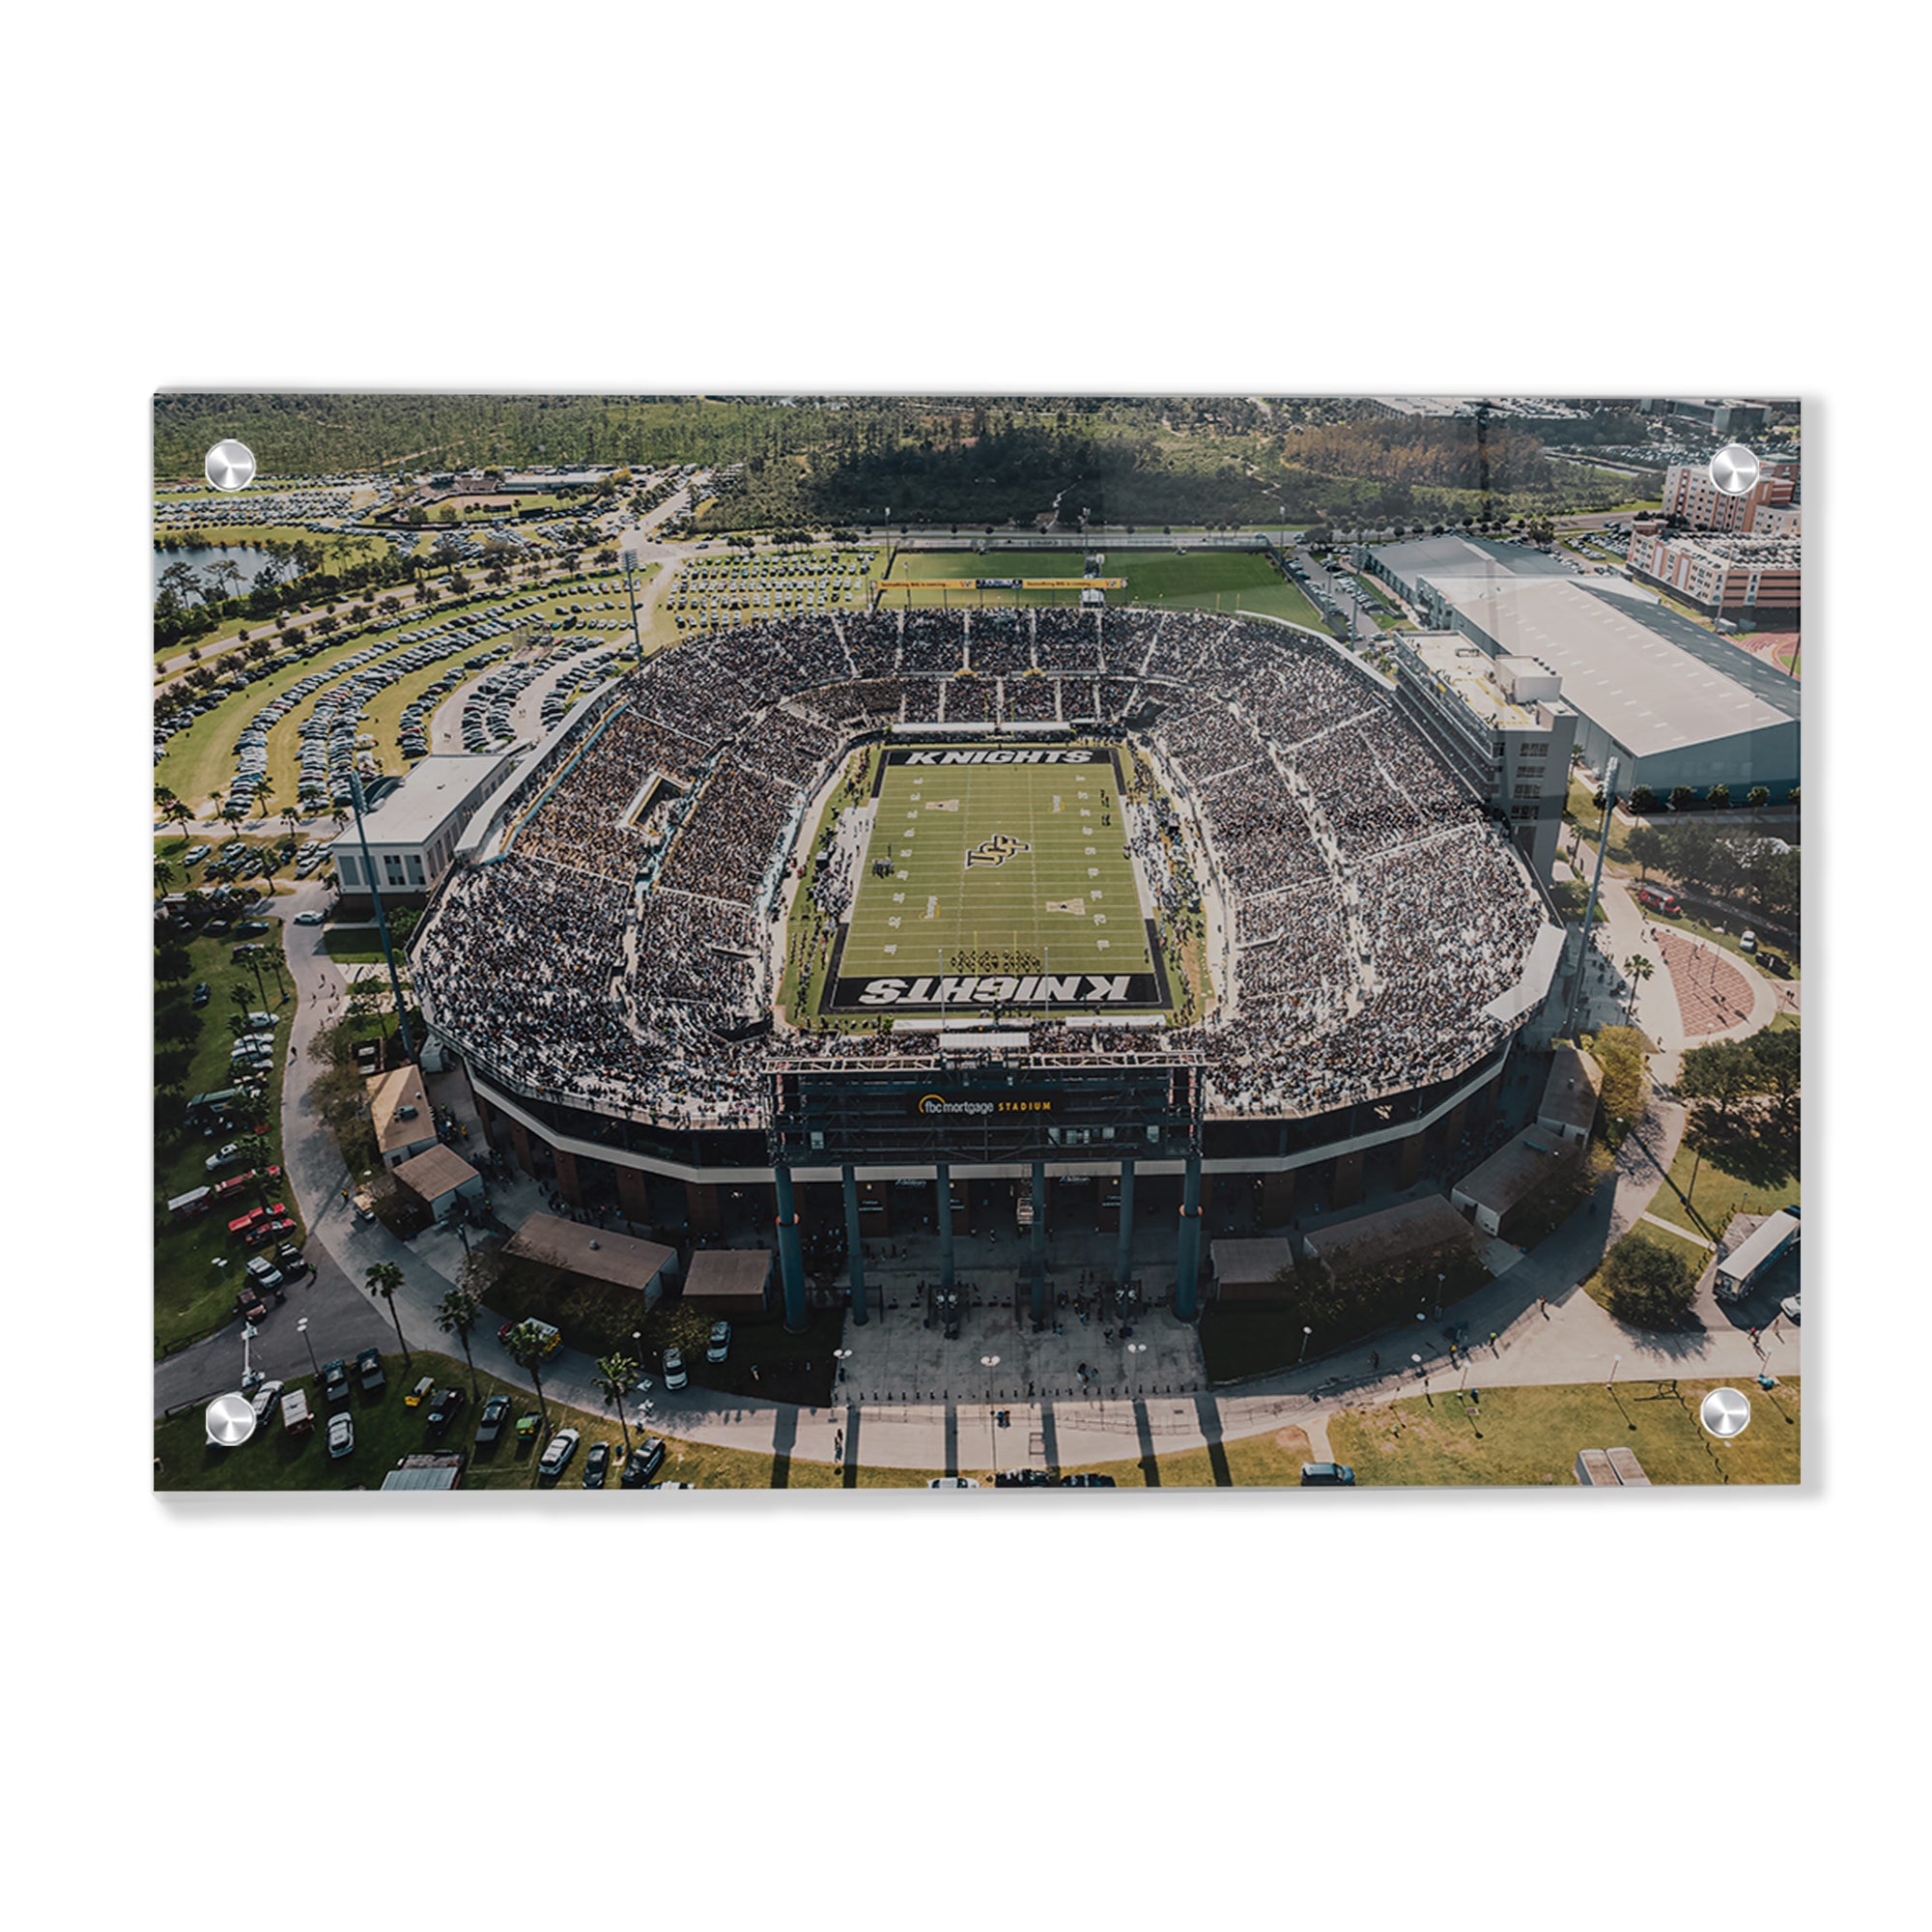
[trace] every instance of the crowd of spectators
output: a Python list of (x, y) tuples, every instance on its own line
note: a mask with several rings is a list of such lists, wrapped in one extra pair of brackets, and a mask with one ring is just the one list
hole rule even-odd
[[(1029, 1023), (1033, 1054), (1116, 1050), (1181, 1056), (1208, 1065), (1215, 1102), (1240, 1112), (1311, 1112), (1451, 1073), (1503, 1037), (1482, 1009), (1516, 981), (1542, 917), (1500, 833), (1404, 720), (1384, 688), (1325, 643), (1263, 622), (1200, 611), (926, 611), (795, 615), (683, 643), (622, 679), (611, 709), (565, 741), (525, 783), (525, 807), (505, 857), (455, 869), (422, 923), (413, 952), (439, 1025), (507, 1077), (536, 1091), (675, 1120), (763, 1120), (763, 1069), (774, 1052), (840, 1058), (930, 1057), (932, 1036), (885, 1029), (741, 1037), (769, 1003), (772, 899), (805, 805), (852, 733), (905, 722), (1091, 719), (1108, 727), (1147, 706), (1176, 796), (1207, 832), (1233, 928), (1234, 1001), (1189, 1029), (1104, 1030)], [(1150, 794), (1122, 814), (1122, 834), (1165, 923), (1198, 915), (1200, 890), (1172, 814)], [(849, 841), (805, 882), (827, 932), (851, 905), (860, 853)]]

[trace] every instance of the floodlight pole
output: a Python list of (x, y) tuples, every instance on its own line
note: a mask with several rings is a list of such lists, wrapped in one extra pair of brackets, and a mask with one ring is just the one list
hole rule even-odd
[(365, 870), (369, 883), (381, 944), (389, 977), (399, 1023), (399, 1032), (406, 1058), (414, 1064), (416, 1055), (408, 1022), (384, 910), (368, 842), (363, 816), (363, 797), (359, 775), (352, 764), (350, 775), (351, 801)]
[(1561, 1033), (1564, 1038), (1573, 1038), (1572, 1026), (1582, 984), (1610, 828), (1615, 803), (1615, 789), (1620, 761), (1612, 756), (1606, 763), (1604, 789), (1605, 803), (1600, 843), (1585, 910), (1576, 973)]

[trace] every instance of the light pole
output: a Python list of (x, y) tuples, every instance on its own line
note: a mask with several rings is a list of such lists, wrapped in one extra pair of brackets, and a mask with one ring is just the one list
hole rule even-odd
[(304, 1316), (298, 1321), (298, 1331), (303, 1338), (311, 1363), (313, 1372), (319, 1379), (320, 1372), (312, 1341), (309, 1337), (309, 1319)]
[[(1133, 1342), (1126, 1344), (1126, 1352), (1130, 1358), (1147, 1353), (1149, 1345), (1144, 1343)], [(1130, 1386), (1132, 1375), (1143, 1366), (1130, 1359), (1128, 1365), (1128, 1375)]]
[(1304, 1325), (1304, 1340), (1300, 1353), (1297, 1358), (1297, 1368), (1304, 1361), (1313, 1332), (1312, 1325)]
[(244, 1364), (241, 1386), (243, 1392), (250, 1391), (261, 1378), (259, 1372), (254, 1372), (250, 1365), (250, 1344), (257, 1336), (259, 1331), (250, 1323), (244, 1323), (241, 1333), (244, 1353)]

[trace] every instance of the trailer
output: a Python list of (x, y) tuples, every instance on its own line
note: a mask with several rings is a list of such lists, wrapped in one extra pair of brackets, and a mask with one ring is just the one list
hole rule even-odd
[(1735, 1301), (1747, 1297), (1758, 1278), (1800, 1241), (1800, 1215), (1795, 1208), (1786, 1208), (1762, 1220), (1745, 1236), (1739, 1244), (1720, 1256), (1716, 1268), (1712, 1290), (1719, 1300)]
[(286, 1434), (303, 1436), (313, 1432), (314, 1418), (310, 1410), (305, 1390), (297, 1389), (284, 1394), (281, 1400), (282, 1426)]

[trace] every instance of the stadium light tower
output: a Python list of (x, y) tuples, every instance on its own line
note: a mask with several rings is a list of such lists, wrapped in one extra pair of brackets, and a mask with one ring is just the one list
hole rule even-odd
[(1576, 972), (1561, 1037), (1573, 1039), (1573, 1022), (1582, 984), (1596, 908), (1615, 801), (1615, 788), (1619, 772), (1619, 760), (1613, 757), (1606, 762), (1604, 788), (1604, 814), (1599, 848), (1584, 915)]
[(350, 773), (351, 799), (365, 872), (368, 878), (381, 944), (390, 981), (398, 1017), (400, 1037), (407, 1059), (415, 1064), (416, 1054), (408, 1022), (386, 918), (367, 838), (363, 815), (364, 802), (359, 774), (352, 763)]

